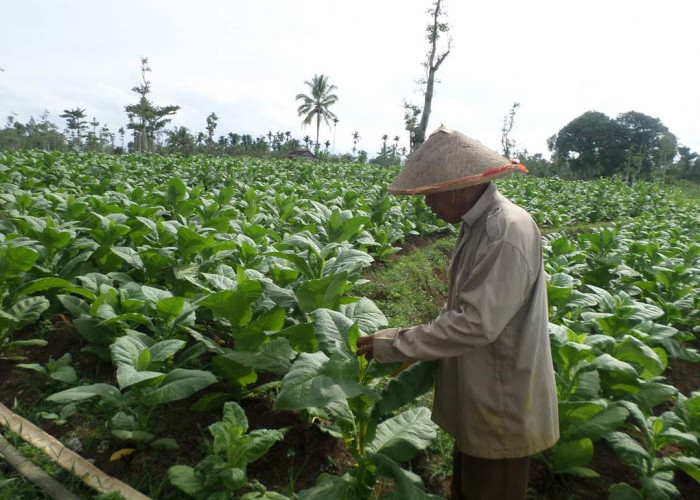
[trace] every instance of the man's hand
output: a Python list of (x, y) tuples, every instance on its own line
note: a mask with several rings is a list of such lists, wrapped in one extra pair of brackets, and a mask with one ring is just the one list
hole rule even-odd
[(357, 347), (356, 356), (362, 356), (363, 354), (368, 361), (373, 358), (373, 343), (374, 339), (372, 335), (368, 336), (363, 336), (358, 339), (356, 343)]

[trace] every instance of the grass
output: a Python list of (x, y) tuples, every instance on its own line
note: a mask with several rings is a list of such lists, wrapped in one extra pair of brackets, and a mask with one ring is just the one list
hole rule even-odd
[(401, 252), (392, 258), (387, 264), (376, 266), (364, 275), (370, 282), (358, 287), (358, 294), (374, 300), (387, 317), (391, 327), (404, 327), (431, 322), (438, 314), (443, 305), (447, 295), (446, 273), (450, 257), (456, 241), (454, 236), (435, 240), (419, 240), (407, 246), (410, 250)]

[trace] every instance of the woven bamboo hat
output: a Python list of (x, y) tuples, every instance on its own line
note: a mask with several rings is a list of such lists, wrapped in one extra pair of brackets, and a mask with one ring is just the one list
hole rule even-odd
[(425, 194), (453, 190), (488, 182), (494, 179), (515, 171), (529, 171), (516, 160), (509, 160), (478, 142), (456, 131), (440, 126), (408, 160), (393, 183), (389, 188), (389, 192), (395, 194)]

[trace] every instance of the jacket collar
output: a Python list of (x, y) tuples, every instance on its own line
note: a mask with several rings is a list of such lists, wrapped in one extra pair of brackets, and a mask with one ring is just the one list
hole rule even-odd
[(490, 206), (498, 191), (494, 183), (490, 182), (487, 188), (475, 204), (462, 217), (463, 222), (470, 228), (484, 213), (489, 206)]

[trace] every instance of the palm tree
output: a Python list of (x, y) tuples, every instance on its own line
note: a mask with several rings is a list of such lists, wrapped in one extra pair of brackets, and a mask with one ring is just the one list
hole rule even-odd
[(356, 146), (360, 139), (360, 136), (359, 131), (355, 131), (352, 135), (353, 141), (353, 155), (354, 155), (356, 150)]
[(318, 150), (319, 144), (320, 123), (322, 118), (326, 124), (330, 126), (329, 121), (337, 118), (328, 108), (338, 101), (338, 97), (331, 92), (337, 89), (335, 85), (329, 85), (328, 78), (324, 75), (314, 75), (313, 80), (304, 82), (311, 90), (311, 96), (304, 94), (298, 94), (295, 99), (303, 101), (297, 110), (299, 116), (305, 116), (301, 126), (310, 125), (314, 117), (316, 117), (316, 126), (317, 130), (316, 139), (316, 147)]

